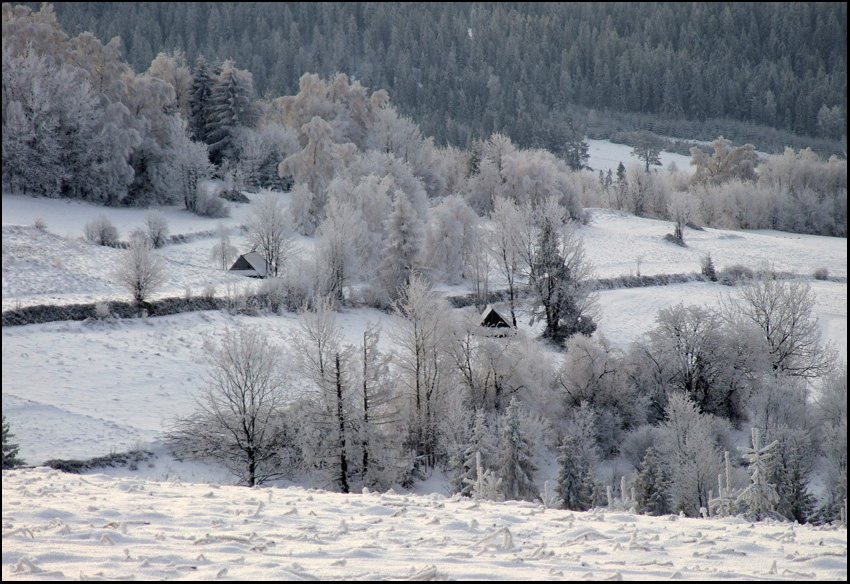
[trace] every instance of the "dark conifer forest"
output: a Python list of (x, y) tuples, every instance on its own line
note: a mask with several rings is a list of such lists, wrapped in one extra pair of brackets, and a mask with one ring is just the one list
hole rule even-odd
[[(366, 3), (58, 2), (53, 5), (61, 26), (71, 37), (87, 30), (105, 42), (120, 36), (125, 57), (136, 72), (145, 72), (159, 52), (181, 50), (190, 64), (201, 56), (211, 62), (232, 59), (239, 68), (252, 72), (256, 96), (273, 97), (296, 94), (301, 75), (312, 72), (324, 78), (342, 72), (370, 89), (386, 89), (399, 112), (411, 118), (439, 144), (463, 147), (500, 131), (522, 147), (542, 147), (560, 155), (576, 134), (628, 141), (634, 131), (649, 130), (659, 135), (711, 141), (720, 134), (737, 143), (749, 142), (766, 152), (782, 152), (784, 147), (809, 148), (825, 156), (846, 150), (846, 5), (842, 3), (707, 2), (699, 3)], [(36, 11), (41, 3), (26, 3)]]

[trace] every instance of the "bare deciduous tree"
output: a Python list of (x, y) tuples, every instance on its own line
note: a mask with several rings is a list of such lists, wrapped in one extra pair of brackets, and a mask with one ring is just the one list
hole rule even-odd
[(821, 331), (814, 310), (815, 297), (808, 283), (794, 280), (784, 281), (767, 276), (750, 282), (742, 287), (740, 299), (727, 305), (727, 313), (733, 318), (756, 326), (764, 339), (773, 374), (811, 379), (828, 374), (836, 362), (834, 348), (821, 344)]
[(137, 238), (132, 238), (127, 251), (117, 267), (115, 273), (115, 277), (118, 283), (131, 293), (134, 302), (140, 307), (147, 301), (151, 294), (165, 282), (165, 274), (163, 260), (153, 252), (148, 242)]
[(277, 422), (289, 382), (281, 364), (280, 349), (266, 340), (266, 336), (254, 328), (227, 329), (220, 346), (207, 355), (208, 370), (205, 387), (198, 398), (199, 411), (186, 418), (178, 419), (168, 437), (177, 454), (212, 459), (222, 463), (245, 484), (252, 486), (281, 476), (280, 461), (284, 431)]
[(159, 248), (165, 245), (169, 231), (168, 225), (164, 215), (159, 211), (154, 209), (147, 212), (145, 216), (145, 221), (147, 229), (147, 237), (154, 248)]
[(248, 223), (249, 237), (252, 247), (262, 255), (267, 265), (267, 274), (272, 277), (276, 277), (280, 275), (293, 250), (292, 227), (284, 205), (280, 198), (268, 192), (262, 195), (252, 203), (252, 212)]

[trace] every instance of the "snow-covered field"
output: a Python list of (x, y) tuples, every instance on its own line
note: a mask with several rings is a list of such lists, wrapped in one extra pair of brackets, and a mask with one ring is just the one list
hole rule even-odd
[(847, 580), (846, 529), (773, 522), (750, 523), (736, 518), (705, 520), (674, 516), (652, 517), (602, 510), (584, 513), (545, 509), (542, 505), (522, 502), (490, 503), (433, 495), (411, 495), (394, 491), (344, 495), (300, 488), (252, 488), (191, 484), (176, 480), (157, 482), (132, 477), (114, 478), (99, 474), (71, 475), (43, 468), (3, 472), (3, 580), (95, 579), (285, 581), (316, 580), (611, 580)]
[[(143, 447), (158, 455), (135, 470), (124, 468), (74, 476), (43, 468), (3, 472), (3, 579), (117, 578), (164, 579), (378, 579), (427, 578), (533, 580), (556, 579), (846, 579), (846, 530), (767, 522), (754, 525), (733, 519), (711, 521), (673, 517), (653, 518), (612, 512), (570, 513), (525, 503), (479, 504), (445, 498), (445, 481), (437, 475), (410, 493), (339, 495), (295, 487), (254, 489), (224, 486), (232, 481), (221, 468), (171, 459), (160, 443), (165, 425), (174, 417), (192, 412), (205, 369), (200, 356), (228, 325), (251, 323), (262, 327), (273, 340), (284, 343), (298, 321), (293, 314), (248, 317), (217, 312), (201, 312), (164, 317), (103, 322), (59, 322), (2, 329), (2, 408), (24, 460), (33, 465), (52, 458), (87, 458)], [(844, 360), (847, 354), (847, 240), (772, 232), (686, 231), (686, 249), (662, 241), (671, 224), (599, 209), (580, 233), (599, 277), (699, 272), (699, 260), (709, 252), (718, 270), (738, 263), (754, 269), (764, 263), (806, 279), (813, 289), (824, 339), (835, 344)], [(110, 275), (123, 250), (93, 246), (81, 240), (85, 223), (106, 212), (124, 239), (144, 222), (144, 209), (103, 209), (75, 202), (2, 195), (2, 310), (19, 306), (129, 299)], [(653, 326), (657, 310), (679, 303), (715, 306), (735, 289), (714, 283), (691, 283), (600, 292), (599, 332), (623, 347)], [(159, 251), (169, 266), (169, 278), (157, 296), (196, 294), (213, 285), (218, 295), (257, 284), (218, 270), (209, 256), (217, 220), (202, 219), (175, 207), (162, 209), (172, 234), (197, 235), (187, 243), (170, 245)], [(390, 315), (371, 309), (348, 309), (338, 317), (344, 332), (356, 343), (366, 322), (383, 322), (385, 332), (393, 325)], [(246, 219), (250, 205), (231, 205), (232, 244), (247, 252), (236, 227)], [(813, 272), (826, 267), (834, 281), (813, 280)], [(47, 226), (43, 231), (32, 226), (37, 219)]]

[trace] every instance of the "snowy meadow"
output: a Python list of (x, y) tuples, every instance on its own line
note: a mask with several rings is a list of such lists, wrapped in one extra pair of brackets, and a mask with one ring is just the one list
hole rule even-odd
[[(236, 486), (234, 477), (216, 464), (174, 458), (164, 443), (164, 431), (175, 418), (194, 412), (207, 367), (202, 358), (231, 328), (257, 326), (277, 345), (286, 346), (300, 325), (296, 313), (233, 314), (225, 311), (203, 311), (156, 317), (55, 322), (2, 328), (2, 405), (23, 460), (36, 467), (3, 472), (3, 579), (358, 579), (570, 580), (575, 579), (691, 579), (846, 580), (846, 527), (802, 525), (768, 519), (754, 524), (740, 517), (703, 519), (672, 515), (656, 517), (633, 514), (613, 503), (584, 513), (555, 509), (542, 502), (491, 502), (450, 495), (449, 477), (437, 469), (408, 487), (346, 495), (330, 492), (322, 481), (304, 475), (249, 489)], [(597, 278), (699, 273), (701, 259), (709, 253), (718, 270), (740, 264), (754, 269), (766, 265), (810, 285), (823, 343), (831, 343), (845, 363), (847, 352), (847, 239), (767, 231), (687, 230), (687, 248), (663, 241), (671, 223), (604, 209), (589, 209), (591, 221), (577, 229)], [(128, 301), (128, 293), (114, 281), (113, 270), (126, 250), (93, 245), (82, 238), (86, 223), (105, 212), (124, 239), (145, 221), (144, 209), (107, 209), (77, 202), (3, 194), (3, 311), (34, 305)], [(259, 282), (223, 272), (210, 257), (218, 220), (201, 218), (175, 206), (161, 208), (171, 233), (185, 237), (156, 251), (165, 261), (167, 277), (153, 298), (236, 294), (256, 290)], [(623, 350), (654, 326), (659, 310), (682, 304), (714, 308), (738, 294), (737, 288), (694, 278), (681, 284), (600, 290), (597, 334)], [(379, 323), (388, 334), (396, 325), (391, 314), (372, 308), (348, 307), (336, 316), (345, 341), (356, 344), (367, 327)], [(130, 464), (98, 468), (74, 476), (40, 465), (49, 459), (85, 459), (130, 451), (150, 453)], [(231, 216), (223, 220), (240, 254), (249, 250), (242, 226), (252, 203), (230, 203)], [(622, 159), (622, 152), (592, 142), (590, 166)], [(553, 460), (541, 465), (536, 481), (541, 492), (550, 493), (558, 472)], [(610, 484), (633, 468), (616, 458), (601, 469)], [(437, 285), (439, 293), (453, 297), (471, 292), (466, 285)], [(533, 336), (541, 330), (520, 310), (519, 329)], [(313, 237), (296, 238), (298, 252), (310, 256)], [(381, 349), (393, 350), (392, 334), (383, 335)], [(830, 278), (814, 279), (814, 272), (826, 269)], [(555, 350), (541, 359), (559, 359)]]

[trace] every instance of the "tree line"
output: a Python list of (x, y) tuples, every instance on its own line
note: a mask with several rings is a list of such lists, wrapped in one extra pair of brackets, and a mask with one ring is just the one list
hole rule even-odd
[[(403, 114), (419, 121), (424, 132), (439, 143), (465, 147), (498, 131), (524, 147), (541, 147), (557, 153), (576, 127), (582, 133), (589, 127), (608, 136), (615, 130), (636, 130), (660, 123), (657, 133), (707, 141), (721, 134), (738, 141), (751, 141), (754, 130), (762, 148), (781, 153), (783, 146), (810, 147), (824, 155), (840, 152), (846, 124), (846, 8), (843, 3), (497, 3), (427, 3), (396, 6), (378, 3), (254, 3), (250, 4), (180, 3), (166, 8), (156, 3), (128, 3), (115, 10), (96, 3), (60, 3), (54, 8), (62, 25), (75, 35), (88, 30), (102, 38), (121, 36), (131, 67), (142, 73), (159, 52), (182, 51), (191, 63), (199, 56), (221, 61), (231, 59), (253, 73), (259, 96), (295, 94), (301, 74), (310, 71), (327, 78), (341, 71), (366, 86), (385, 88)], [(793, 135), (816, 137), (832, 143), (793, 142)], [(574, 108), (592, 108), (599, 119), (588, 120)], [(772, 137), (769, 128), (787, 132), (782, 138)], [(622, 126), (622, 115), (631, 115), (630, 128)]]
[[(449, 475), (452, 494), (490, 500), (523, 499), (579, 511), (602, 505), (656, 515), (681, 512), (689, 516), (737, 515), (823, 522), (838, 519), (846, 499), (846, 366), (837, 362), (834, 348), (821, 344), (811, 289), (805, 282), (780, 280), (767, 271), (728, 294), (718, 310), (680, 304), (659, 311), (655, 326), (629, 347), (617, 349), (601, 335), (573, 334), (566, 341), (566, 353), (548, 353), (529, 333), (482, 327), (477, 310), (449, 310), (444, 298), (415, 276), (392, 303), (392, 326), (387, 334), (372, 322), (356, 342), (342, 334), (331, 297), (317, 298), (299, 310), (299, 325), (279, 347), (255, 326), (233, 327), (207, 346), (208, 373), (194, 413), (174, 420), (167, 436), (176, 456), (216, 461), (232, 471), (241, 484), (253, 485), (279, 479), (304, 480), (339, 492), (406, 486), (438, 469)], [(541, 488), (540, 469), (554, 460), (559, 470), (554, 485)], [(602, 463), (619, 457), (630, 465), (614, 477), (602, 473)], [(814, 496), (812, 480), (817, 472), (825, 480), (822, 496)], [(749, 446), (738, 447), (738, 431), (744, 429), (753, 435)], [(380, 339), (389, 333), (392, 350)]]

